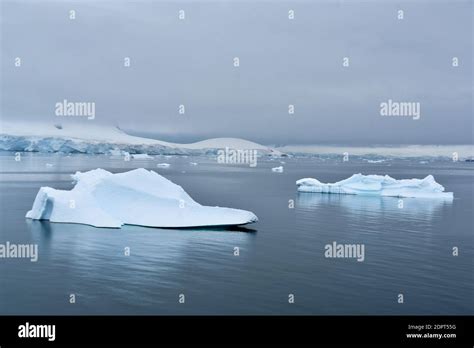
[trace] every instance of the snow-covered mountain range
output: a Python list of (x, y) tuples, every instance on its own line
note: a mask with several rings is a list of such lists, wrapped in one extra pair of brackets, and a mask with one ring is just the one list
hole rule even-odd
[(391, 145), (369, 146), (315, 145), (305, 145), (267, 146), (239, 138), (214, 138), (188, 144), (175, 143), (130, 135), (118, 127), (84, 123), (53, 124), (24, 122), (8, 122), (2, 121), (0, 125), (0, 151), (54, 152), (96, 154), (121, 153), (157, 155), (216, 155), (218, 151), (226, 148), (238, 150), (256, 150), (259, 155), (281, 156), (287, 154), (310, 156), (327, 155), (340, 157), (346, 153), (351, 156), (379, 156), (388, 158), (413, 157), (419, 158), (430, 157), (442, 157), (451, 159), (456, 156), (461, 160), (471, 160), (474, 156), (474, 145)]
[(229, 148), (241, 150), (257, 150), (259, 154), (280, 156), (282, 153), (270, 147), (258, 144), (247, 140), (235, 138), (215, 138), (188, 144), (174, 143), (129, 135), (117, 127), (75, 123), (64, 125), (21, 123), (12, 123), (2, 122), (0, 129), (0, 150), (11, 151), (52, 152), (75, 153), (102, 154), (120, 150), (133, 154), (138, 153), (144, 153), (153, 155), (160, 154), (172, 155), (177, 154), (214, 154), (220, 149)]

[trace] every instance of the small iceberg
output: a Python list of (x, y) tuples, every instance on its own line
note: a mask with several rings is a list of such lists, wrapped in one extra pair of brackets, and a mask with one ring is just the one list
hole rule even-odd
[(170, 164), (166, 163), (158, 163), (157, 166), (159, 168), (169, 168), (170, 166)]
[(97, 169), (86, 172), (76, 172), (72, 177), (76, 184), (70, 191), (64, 190), (58, 190), (48, 187), (41, 187), (36, 197), (31, 210), (26, 214), (27, 218), (38, 220), (48, 220), (53, 222), (85, 224), (97, 227), (119, 228), (125, 224), (152, 227), (177, 228), (190, 227), (243, 225), (259, 221), (253, 212), (238, 209), (204, 206), (196, 202), (185, 192), (183, 188), (155, 172), (141, 168), (122, 173), (114, 174), (102, 169)]
[(153, 157), (147, 154), (133, 154), (131, 155), (133, 159), (153, 159)]
[(275, 172), (282, 173), (284, 171), (283, 166), (278, 166), (280, 167), (275, 167), (271, 169), (273, 171), (271, 172)]
[(387, 175), (364, 175), (360, 174), (353, 174), (350, 178), (334, 183), (322, 183), (316, 179), (312, 178), (307, 178), (301, 179), (296, 182), (298, 192), (326, 193), (337, 194), (346, 194), (370, 196), (384, 196), (410, 198), (436, 198), (453, 199), (453, 192), (444, 192), (444, 187), (435, 181), (433, 176), (429, 175), (423, 179), (407, 179), (397, 180)]

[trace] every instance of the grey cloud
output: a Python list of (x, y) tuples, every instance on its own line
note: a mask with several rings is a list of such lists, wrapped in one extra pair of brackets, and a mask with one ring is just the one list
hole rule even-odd
[[(212, 2), (207, 1), (169, 2), (128, 1), (68, 2), (34, 2), (7, 1), (2, 3), (2, 119), (42, 120), (55, 123), (54, 104), (64, 98), (79, 101), (95, 101), (97, 105), (97, 122), (112, 123), (139, 134), (152, 134), (170, 141), (189, 141), (221, 136), (234, 136), (271, 144), (300, 143), (472, 143), (473, 130), (472, 95), (472, 3), (468, 1), (414, 2), (405, 3), (365, 1), (357, 2)], [(379, 116), (379, 104), (388, 99), (422, 102), (421, 120), (389, 119)], [(19, 70), (12, 65), (16, 56), (22, 57), (23, 65)], [(461, 67), (451, 68), (452, 56), (460, 57)], [(405, 20), (398, 21), (395, 14), (400, 7), (405, 11)], [(69, 9), (76, 9), (77, 17), (73, 22), (67, 18)], [(241, 65), (237, 70), (231, 65), (234, 56), (240, 57)], [(295, 104), (297, 114), (290, 116), (287, 112), (288, 104)], [(186, 21), (178, 21), (178, 9), (186, 10)], [(131, 56), (132, 68), (123, 68), (123, 59)], [(288, 9), (294, 9), (297, 17), (291, 22), (287, 17)], [(178, 116), (178, 104), (186, 105), (186, 115)], [(342, 59), (350, 56), (350, 68), (342, 68)]]

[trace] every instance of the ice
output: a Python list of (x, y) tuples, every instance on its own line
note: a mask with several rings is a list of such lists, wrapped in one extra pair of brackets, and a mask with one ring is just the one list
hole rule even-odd
[(170, 164), (166, 163), (159, 163), (158, 162), (157, 167), (162, 168), (169, 168), (170, 166)]
[(190, 162), (190, 165), (195, 166), (197, 166), (199, 164), (195, 162)]
[(280, 167), (275, 167), (271, 169), (273, 171), (271, 172), (275, 172), (282, 173), (284, 171), (283, 166), (278, 166)]
[(122, 151), (118, 149), (112, 149), (108, 151), (108, 155), (109, 154), (113, 156), (121, 156), (127, 154)]
[(147, 154), (133, 154), (131, 155), (133, 159), (153, 159), (153, 157)]
[(329, 193), (334, 194), (347, 194), (371, 196), (384, 196), (414, 198), (436, 198), (453, 199), (453, 192), (444, 192), (444, 187), (435, 181), (433, 176), (429, 175), (422, 179), (407, 179), (397, 180), (387, 175), (364, 175), (360, 174), (353, 174), (350, 178), (334, 183), (322, 183), (316, 179), (312, 178), (307, 178), (301, 179), (296, 182), (299, 192)]
[(99, 227), (119, 228), (124, 224), (154, 227), (176, 228), (185, 227), (241, 225), (255, 222), (259, 219), (251, 212), (238, 209), (203, 206), (193, 200), (184, 190), (181, 186), (177, 185), (155, 172), (141, 168), (122, 173), (114, 174), (102, 169), (97, 169), (86, 172), (77, 172), (72, 176), (76, 184), (70, 191), (64, 190), (58, 190), (48, 187), (41, 187), (34, 201), (32, 209), (26, 214), (27, 218), (55, 222), (84, 224)]

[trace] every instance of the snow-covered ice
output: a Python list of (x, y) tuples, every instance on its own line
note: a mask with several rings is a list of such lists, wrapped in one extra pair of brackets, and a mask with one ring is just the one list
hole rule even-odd
[(216, 154), (219, 149), (228, 148), (244, 150), (248, 149), (255, 150), (262, 154), (279, 156), (283, 154), (273, 148), (243, 139), (233, 138), (215, 138), (189, 144), (182, 144), (129, 135), (121, 129), (116, 127), (86, 123), (73, 123), (62, 124), (61, 128), (56, 127), (52, 124), (40, 123), (2, 122), (0, 126), (0, 150), (11, 151), (53, 152), (72, 153), (105, 154), (119, 155), (125, 152), (141, 154), (146, 153), (150, 155), (164, 154), (169, 155), (195, 155)]
[(433, 176), (429, 175), (422, 179), (407, 179), (397, 180), (387, 175), (364, 175), (360, 174), (353, 174), (350, 178), (334, 183), (322, 183), (316, 179), (312, 178), (307, 178), (301, 179), (296, 182), (298, 192), (305, 192), (362, 195), (377, 196), (385, 196), (415, 198), (436, 198), (453, 199), (453, 192), (444, 192), (444, 187), (435, 181)]
[(58, 190), (48, 187), (41, 187), (36, 197), (31, 210), (26, 214), (26, 218), (55, 222), (84, 224), (99, 227), (119, 228), (125, 224), (158, 227), (178, 228), (183, 227), (214, 226), (241, 225), (259, 221), (253, 212), (238, 209), (203, 206), (196, 202), (185, 192), (183, 188), (155, 172), (141, 168), (122, 173), (114, 174), (102, 169), (97, 169), (86, 172), (76, 172), (72, 177), (76, 184), (70, 191), (64, 190)]
[(275, 172), (282, 173), (284, 171), (283, 166), (278, 166), (280, 167), (275, 167), (271, 169), (273, 171), (271, 172)]

